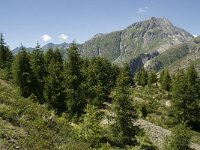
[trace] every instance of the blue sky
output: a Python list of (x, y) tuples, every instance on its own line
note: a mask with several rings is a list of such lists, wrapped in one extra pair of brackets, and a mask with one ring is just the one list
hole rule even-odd
[(132, 23), (150, 18), (151, 16), (168, 18), (174, 25), (183, 28), (194, 35), (200, 35), (200, 0), (1, 0), (0, 5), (0, 30), (4, 35), (6, 43), (13, 49), (23, 43), (24, 46), (30, 47), (34, 47), (38, 41), (42, 46), (49, 42), (57, 43), (66, 42), (70, 42), (74, 40), (78, 43), (82, 43), (88, 40), (96, 34), (99, 33), (106, 33), (117, 30), (123, 29)]

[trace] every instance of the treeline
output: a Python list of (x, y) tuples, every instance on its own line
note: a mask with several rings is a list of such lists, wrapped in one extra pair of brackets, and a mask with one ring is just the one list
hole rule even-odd
[(20, 94), (24, 97), (28, 97), (30, 96), (35, 97), (35, 100), (42, 104), (46, 103), (52, 108), (56, 110), (57, 114), (67, 113), (70, 117), (79, 116), (83, 114), (84, 109), (87, 104), (92, 104), (96, 106), (101, 106), (105, 101), (109, 101), (109, 96), (112, 89), (115, 85), (116, 79), (119, 72), (119, 68), (113, 65), (105, 59), (97, 57), (90, 59), (81, 58), (79, 53), (75, 44), (71, 44), (73, 45), (67, 50), (67, 59), (64, 61), (58, 48), (55, 50), (49, 49), (45, 54), (41, 49), (38, 44), (32, 52), (28, 53), (25, 48), (22, 48), (19, 53), (15, 56), (11, 70), (15, 83), (19, 86)]

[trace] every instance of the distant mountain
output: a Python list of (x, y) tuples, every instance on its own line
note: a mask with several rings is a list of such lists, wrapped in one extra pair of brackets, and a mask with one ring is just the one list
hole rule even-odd
[(49, 49), (49, 48), (56, 49), (57, 48), (63, 50), (69, 47), (69, 44), (65, 42), (64, 43), (58, 44), (49, 43), (42, 47), (43, 50), (45, 51)]
[[(12, 50), (13, 54), (15, 54), (19, 52), (22, 48), (22, 46), (18, 47), (16, 47), (16, 48)], [(28, 50), (26, 51), (32, 51), (34, 48), (29, 47), (29, 48), (24, 47)]]
[[(63, 54), (64, 52), (65, 54), (65, 50), (69, 47), (70, 44), (69, 44), (65, 42), (60, 44), (49, 43), (43, 46), (42, 48), (45, 52), (46, 51), (50, 48), (55, 49), (57, 48), (61, 50)], [(20, 49), (23, 47), (21, 46), (19, 47), (18, 47), (12, 50), (13, 53), (15, 54), (20, 51)], [(25, 49), (29, 50), (27, 51), (31, 51), (35, 48), (29, 48), (31, 47)]]

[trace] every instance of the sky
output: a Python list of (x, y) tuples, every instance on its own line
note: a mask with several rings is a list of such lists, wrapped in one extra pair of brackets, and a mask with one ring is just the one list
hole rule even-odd
[(48, 43), (60, 43), (65, 42), (69, 43), (75, 40), (78, 43), (82, 43), (88, 40), (98, 33), (108, 33), (114, 31), (121, 30), (134, 23), (154, 17), (158, 18), (163, 17), (169, 19), (174, 25), (182, 28), (194, 35), (200, 35), (200, 0), (0, 0), (0, 30), (3, 34), (6, 42), (12, 50), (13, 49), (22, 44), (27, 47), (35, 47), (38, 41), (42, 46)]

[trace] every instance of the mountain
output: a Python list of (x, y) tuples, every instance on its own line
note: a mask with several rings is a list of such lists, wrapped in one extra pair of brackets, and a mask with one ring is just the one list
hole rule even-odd
[[(78, 44), (78, 48), (82, 56), (89, 57), (101, 56), (106, 58), (110, 61), (116, 64), (121, 65), (125, 63), (130, 63), (132, 72), (144, 66), (149, 69), (157, 70), (162, 69), (165, 65), (161, 62), (169, 59), (164, 57), (172, 57), (168, 55), (171, 55), (175, 53), (177, 49), (182, 49), (180, 56), (176, 57), (177, 61), (188, 53), (184, 49), (184, 44), (185, 44), (193, 40), (194, 37), (186, 31), (180, 28), (174, 26), (168, 19), (164, 18), (157, 18), (153, 17), (147, 20), (135, 23), (122, 30), (109, 33), (105, 34), (100, 33), (95, 35), (94, 37), (82, 44)], [(41, 48), (45, 51), (50, 48), (58, 48), (62, 50), (62, 55), (66, 55), (66, 49), (71, 44), (65, 43), (57, 44), (49, 43)], [(16, 52), (20, 49), (18, 48), (12, 51)], [(162, 60), (156, 60), (160, 58)], [(179, 46), (180, 48), (175, 48)], [(174, 53), (171, 51), (175, 51)]]
[[(49, 43), (43, 46), (42, 48), (45, 52), (46, 51), (50, 48), (55, 49), (57, 48), (61, 50), (61, 51), (64, 56), (65, 50), (66, 52), (66, 48), (68, 48), (70, 44), (69, 44), (65, 42), (64, 42), (60, 44)], [(22, 47), (21, 45), (20, 47), (18, 47), (12, 50), (13, 54), (15, 54), (19, 52)], [(30, 48), (25, 48), (29, 51), (31, 51), (35, 48), (28, 47)]]
[[(11, 53), (15, 54), (19, 52), (22, 48), (24, 46), (19, 46), (21, 47), (17, 47), (11, 51), (13, 52)], [(28, 50), (26, 51), (32, 51), (34, 48), (29, 47), (29, 48), (24, 47)]]
[(111, 61), (120, 64), (125, 63), (123, 62), (129, 63), (134, 59), (141, 54), (155, 52), (159, 54), (172, 47), (179, 44), (184, 43), (194, 37), (189, 33), (184, 30), (174, 26), (172, 24), (168, 19), (162, 18), (157, 18), (153, 17), (148, 20), (135, 23), (120, 31), (113, 32), (106, 34), (98, 34), (88, 41), (78, 47), (81, 49), (82, 54), (88, 57), (101, 56), (105, 57)]
[(60, 44), (49, 43), (42, 47), (43, 50), (45, 51), (49, 49), (49, 48), (56, 49), (57, 48), (63, 50), (69, 47), (69, 44), (65, 42)]

